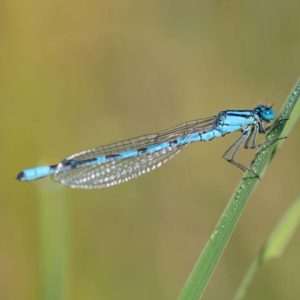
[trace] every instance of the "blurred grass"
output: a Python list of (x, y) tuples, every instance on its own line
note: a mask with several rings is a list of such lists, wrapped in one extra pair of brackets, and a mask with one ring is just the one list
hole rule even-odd
[(39, 280), (40, 284), (39, 299), (48, 300), (63, 300), (68, 299), (69, 295), (68, 286), (69, 286), (70, 266), (71, 237), (70, 224), (70, 207), (65, 190), (53, 183), (52, 183), (47, 180), (39, 184), (38, 189), (40, 203), (38, 231), (39, 231)]
[(293, 236), (300, 222), (300, 196), (295, 202), (291, 205), (282, 217), (279, 222), (273, 230), (270, 236), (261, 249), (256, 257), (251, 264), (248, 270), (245, 274), (243, 279), (233, 299), (234, 300), (241, 300), (245, 297), (247, 290), (252, 282), (257, 271), (265, 264), (271, 260), (275, 258), (279, 258), (283, 253)]
[[(180, 300), (197, 300), (201, 298), (208, 283), (225, 249), (243, 211), (259, 180), (253, 173), (257, 174), (261, 177), (274, 156), (279, 147), (283, 143), (282, 139), (279, 146), (277, 141), (282, 137), (282, 132), (288, 135), (293, 126), (300, 117), (299, 109), (300, 105), (300, 78), (299, 78), (284, 104), (282, 109), (279, 115), (271, 129), (266, 135), (266, 141), (261, 147), (254, 160), (249, 171), (244, 175), (228, 203), (214, 230), (201, 255), (196, 263), (183, 288), (179, 297)], [(292, 125), (288, 129), (290, 130), (283, 130), (290, 119)], [(293, 113), (295, 109), (296, 113)]]

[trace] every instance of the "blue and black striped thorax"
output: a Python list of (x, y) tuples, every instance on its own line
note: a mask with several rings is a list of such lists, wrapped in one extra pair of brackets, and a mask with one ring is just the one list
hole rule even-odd
[(223, 111), (218, 114), (217, 121), (217, 128), (224, 134), (233, 132), (247, 128), (252, 125), (253, 126), (257, 125), (260, 127), (263, 121), (268, 122), (274, 119), (275, 115), (273, 110), (271, 106), (270, 107), (263, 105), (258, 105), (252, 110), (229, 110)]

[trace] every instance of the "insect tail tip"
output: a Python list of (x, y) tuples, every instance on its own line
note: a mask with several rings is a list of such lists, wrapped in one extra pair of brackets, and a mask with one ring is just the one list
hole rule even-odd
[(22, 171), (18, 173), (16, 177), (17, 180), (22, 181), (24, 180), (24, 172)]

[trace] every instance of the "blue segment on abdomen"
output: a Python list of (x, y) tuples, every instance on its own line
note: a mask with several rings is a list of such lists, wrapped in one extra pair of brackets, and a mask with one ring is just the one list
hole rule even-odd
[(122, 159), (131, 157), (139, 155), (138, 154), (138, 150), (127, 150), (129, 151), (122, 152), (118, 155), (121, 156), (118, 158), (122, 158)]
[(136, 156), (138, 155), (138, 150), (129, 150), (127, 151), (126, 151), (110, 155), (102, 155), (95, 158), (95, 161), (91, 161), (83, 164), (83, 165), (88, 166), (88, 165), (93, 166), (96, 162), (96, 164), (100, 164), (105, 162), (109, 159), (124, 159)]
[(201, 141), (209, 141), (215, 138), (223, 136), (219, 129), (214, 129), (205, 132), (201, 132), (192, 134), (185, 137), (177, 138), (178, 144), (183, 145), (190, 143)]
[(107, 156), (104, 155), (96, 157), (96, 162), (98, 163), (102, 163), (106, 161), (106, 157)]
[(189, 143), (199, 141), (201, 140), (199, 134), (200, 133), (195, 133), (197, 134), (192, 134), (187, 136), (178, 138), (177, 141), (179, 145), (185, 145)]
[(19, 179), (23, 181), (30, 181), (44, 177), (54, 173), (54, 168), (50, 166), (40, 166), (30, 169), (24, 170), (22, 173), (22, 175)]
[(201, 134), (201, 138), (202, 138), (201, 140), (205, 141), (209, 141), (215, 138), (223, 136), (222, 135), (222, 134), (219, 130), (215, 129), (214, 130), (208, 131)]
[(162, 150), (166, 148), (170, 147), (170, 146), (169, 142), (164, 142), (164, 143), (153, 145), (146, 147), (146, 151), (150, 153)]

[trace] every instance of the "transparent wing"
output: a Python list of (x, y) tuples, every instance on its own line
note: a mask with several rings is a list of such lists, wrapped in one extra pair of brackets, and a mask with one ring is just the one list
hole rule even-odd
[(83, 160), (96, 157), (103, 155), (108, 155), (117, 154), (126, 151), (130, 150), (139, 149), (152, 145), (174, 140), (174, 139), (191, 134), (196, 132), (210, 130), (216, 123), (216, 116), (195, 120), (189, 122), (183, 123), (169, 129), (157, 133), (145, 135), (130, 139), (94, 148), (83, 151), (72, 155), (66, 158), (66, 160), (74, 159), (77, 160)]
[(75, 188), (84, 188), (88, 189), (109, 187), (115, 185), (125, 182), (149, 172), (157, 168), (181, 151), (179, 147), (173, 147), (171, 148), (166, 148), (157, 152), (147, 153), (146, 152), (134, 157), (117, 160), (111, 159), (104, 163), (92, 166), (85, 166), (77, 168), (74, 168), (68, 171), (64, 171), (64, 167), (63, 163), (58, 165), (57, 170), (52, 176), (57, 181)]
[(206, 131), (212, 129), (216, 124), (216, 116), (195, 120), (178, 125), (174, 127), (155, 134), (150, 134), (104, 146), (83, 151), (75, 154), (68, 157), (57, 166), (55, 172), (52, 176), (54, 180), (73, 187), (82, 188), (100, 188), (115, 185), (139, 176), (156, 168), (171, 158), (180, 151), (183, 146), (174, 146), (150, 153), (146, 152), (139, 153), (137, 156), (121, 159), (110, 158), (100, 163), (94, 165), (90, 164), (80, 164), (75, 168), (66, 168), (64, 162), (72, 160), (80, 162), (104, 155), (112, 155), (121, 153), (129, 150), (142, 149), (151, 145), (159, 144), (168, 141), (172, 141), (178, 138), (197, 132)]

